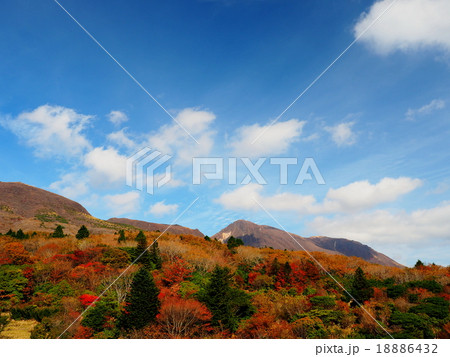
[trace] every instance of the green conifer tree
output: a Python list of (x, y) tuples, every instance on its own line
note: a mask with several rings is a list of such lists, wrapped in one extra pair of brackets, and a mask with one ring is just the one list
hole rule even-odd
[[(361, 304), (365, 301), (369, 300), (373, 294), (373, 289), (370, 284), (366, 278), (363, 270), (359, 266), (356, 270), (352, 280), (352, 283), (349, 291), (352, 296)], [(352, 303), (355, 304), (355, 302)]]
[(138, 242), (142, 240), (145, 240), (146, 242), (146, 238), (145, 235), (143, 231), (140, 231), (135, 238), (136, 241)]
[(63, 227), (60, 225), (58, 225), (55, 229), (52, 235), (53, 238), (63, 238), (64, 236)]
[(120, 230), (119, 232), (118, 243), (122, 243), (122, 242), (126, 241), (126, 238), (124, 230)]
[(152, 245), (151, 245), (149, 254), (150, 258), (150, 262), (152, 263), (154, 269), (161, 269), (162, 265), (162, 259), (160, 253), (160, 252), (157, 241), (155, 240)]
[(212, 324), (224, 328), (235, 331), (241, 318), (253, 315), (254, 309), (250, 302), (250, 297), (244, 292), (231, 286), (232, 282), (232, 276), (229, 269), (217, 266), (213, 272), (210, 281), (205, 288), (200, 294), (200, 298), (207, 306), (213, 315)]
[(160, 303), (158, 299), (159, 291), (154, 282), (152, 275), (145, 268), (141, 268), (136, 274), (133, 279), (130, 292), (126, 299), (126, 305), (125, 310), (122, 314), (120, 322), (120, 326), (125, 329), (140, 329), (144, 327), (155, 320), (160, 308)]
[(18, 239), (28, 239), (29, 237), (29, 235), (24, 233), (22, 230), (23, 229), (19, 229), (16, 234), (15, 237)]
[(89, 230), (87, 229), (85, 225), (82, 225), (78, 231), (76, 235), (76, 238), (82, 240), (80, 239), (88, 238), (90, 234)]
[(135, 257), (139, 259), (138, 260), (137, 263), (142, 265), (144, 267), (149, 270), (153, 270), (154, 266), (151, 260), (150, 254), (148, 250), (148, 246), (147, 239), (143, 232), (141, 230), (135, 239), (138, 243), (135, 252)]

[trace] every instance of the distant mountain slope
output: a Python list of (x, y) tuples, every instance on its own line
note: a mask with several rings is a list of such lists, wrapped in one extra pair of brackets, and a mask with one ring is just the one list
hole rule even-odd
[(369, 262), (389, 266), (403, 266), (386, 256), (361, 243), (351, 240), (340, 238), (319, 237), (305, 238), (295, 234), (290, 235), (284, 231), (270, 226), (260, 225), (244, 220), (237, 220), (211, 237), (224, 242), (231, 236), (242, 239), (246, 245), (257, 247), (262, 247), (267, 246), (276, 249), (298, 250), (319, 251), (334, 254), (339, 254), (359, 257)]
[(0, 182), (0, 206), (2, 210), (10, 212), (26, 218), (30, 218), (38, 215), (55, 214), (63, 217), (72, 215), (75, 213), (90, 215), (88, 211), (80, 204), (67, 198), (45, 190), (18, 182)]
[(193, 229), (185, 227), (178, 225), (174, 225), (170, 226), (167, 224), (162, 224), (143, 221), (130, 219), (126, 218), (111, 218), (106, 221), (112, 223), (129, 225), (141, 230), (146, 231), (158, 231), (162, 232), (167, 229), (167, 233), (168, 232), (175, 234), (187, 234), (200, 237), (204, 237), (204, 234), (197, 229)]
[(57, 194), (32, 186), (18, 182), (0, 182), (0, 232), (5, 232), (9, 229), (18, 230), (19, 228), (27, 232), (35, 231), (52, 232), (56, 226), (60, 224), (64, 226), (64, 232), (74, 234), (79, 228), (83, 224), (87, 226), (92, 233), (102, 233), (114, 230), (120, 229), (120, 226), (95, 218), (80, 204), (74, 201)]

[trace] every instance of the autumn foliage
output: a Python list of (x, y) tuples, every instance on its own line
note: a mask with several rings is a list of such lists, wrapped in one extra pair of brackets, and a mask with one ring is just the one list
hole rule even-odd
[[(268, 248), (254, 248), (239, 244), (228, 246), (217, 241), (192, 236), (132, 230), (115, 234), (94, 234), (78, 239), (69, 235), (59, 238), (39, 233), (32, 235), (24, 231), (28, 238), (0, 234), (0, 310), (15, 319), (35, 320), (37, 325), (30, 336), (34, 338), (56, 338), (69, 326), (63, 337), (80, 339), (99, 338), (377, 338), (387, 335), (378, 322), (395, 338), (450, 338), (450, 268), (421, 262), (412, 268), (394, 268), (371, 264), (360, 259), (315, 252), (311, 256), (303, 252), (281, 251)], [(129, 266), (147, 246), (150, 241), (153, 248), (132, 266)], [(333, 275), (334, 280), (313, 261), (316, 260)], [(347, 292), (357, 299), (357, 304)]]

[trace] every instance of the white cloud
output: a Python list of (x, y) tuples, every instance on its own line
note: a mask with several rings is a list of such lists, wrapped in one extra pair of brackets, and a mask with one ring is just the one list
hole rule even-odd
[(408, 110), (405, 115), (408, 120), (414, 120), (416, 116), (432, 114), (435, 111), (445, 108), (445, 101), (438, 99), (434, 99), (429, 103), (417, 109), (408, 109)]
[(30, 112), (23, 112), (14, 119), (2, 120), (1, 124), (9, 129), (19, 137), (24, 140), (26, 144), (34, 148), (36, 155), (43, 158), (60, 157), (75, 157), (84, 153), (84, 151), (92, 147), (86, 137), (82, 133), (92, 116), (79, 114), (71, 109), (59, 106), (43, 105)]
[(162, 126), (157, 132), (151, 134), (148, 138), (147, 145), (154, 149), (157, 149), (163, 153), (175, 156), (175, 163), (182, 165), (191, 165), (193, 157), (198, 157), (207, 156), (210, 152), (214, 143), (214, 137), (215, 133), (210, 127), (215, 119), (215, 115), (212, 112), (199, 110), (194, 108), (187, 108), (179, 112), (175, 119), (197, 140), (198, 144), (176, 123), (174, 123)]
[(129, 135), (125, 132), (125, 128), (120, 130), (109, 134), (107, 136), (108, 141), (120, 147), (123, 147), (129, 149), (133, 149), (137, 147), (137, 146), (136, 142), (131, 139)]
[(179, 206), (176, 204), (165, 204), (165, 201), (161, 201), (154, 204), (150, 207), (149, 212), (150, 213), (156, 216), (162, 216), (170, 214), (173, 214), (177, 212)]
[(334, 213), (357, 212), (365, 209), (369, 209), (381, 204), (394, 201), (403, 195), (416, 189), (422, 184), (421, 180), (402, 177), (397, 179), (389, 178), (385, 178), (376, 184), (371, 184), (367, 181), (358, 181), (336, 189), (329, 189), (323, 202), (318, 202), (314, 196), (310, 195), (303, 195), (291, 193), (281, 193), (270, 196), (266, 195), (262, 195), (263, 186), (253, 183), (222, 194), (215, 202), (220, 203), (225, 209), (242, 211), (261, 210), (260, 203), (266, 210), (273, 211), (295, 212), (299, 214), (325, 214)]
[(121, 182), (125, 183), (126, 169), (126, 161), (127, 157), (120, 155), (116, 149), (112, 148), (97, 147), (85, 155), (84, 164), (89, 170), (88, 175), (93, 185), (100, 186), (105, 186), (105, 184), (117, 183)]
[[(442, 49), (447, 52), (450, 51), (450, 1), (446, 0), (398, 0), (395, 4), (381, 17), (379, 21), (362, 36), (361, 40), (369, 45), (372, 49), (381, 54), (386, 54), (396, 50), (407, 51), (430, 47)], [(363, 13), (354, 28), (355, 37), (359, 36), (392, 2), (392, 0), (382, 0), (373, 4), (367, 13)]]
[[(234, 155), (242, 157), (257, 157), (282, 154), (286, 152), (291, 144), (299, 140), (303, 127), (307, 122), (294, 119), (283, 122), (278, 122), (273, 125), (260, 126), (259, 124), (255, 124), (238, 128), (230, 142), (230, 146), (233, 150)], [(253, 142), (256, 138), (257, 140)]]
[(374, 212), (332, 217), (334, 218), (317, 217), (308, 225), (310, 229), (318, 235), (322, 235), (336, 237), (343, 237), (356, 240), (363, 242), (394, 242), (398, 243), (402, 242), (409, 243), (413, 242), (422, 243), (436, 239), (445, 239), (450, 242), (450, 219), (450, 203), (444, 203), (443, 205), (434, 208), (414, 211), (410, 213), (403, 212), (391, 213), (385, 210), (379, 210)]
[(83, 174), (78, 173), (69, 173), (62, 176), (60, 180), (54, 182), (49, 186), (51, 190), (55, 191), (59, 194), (63, 196), (71, 199), (75, 199), (87, 193), (89, 189), (86, 181)]
[(113, 195), (108, 195), (104, 196), (104, 201), (111, 213), (118, 216), (119, 215), (136, 212), (139, 208), (140, 204), (139, 205), (139, 200), (140, 196), (138, 192), (134, 191), (131, 191), (126, 193)]
[(339, 146), (348, 146), (353, 145), (356, 141), (356, 134), (351, 130), (355, 122), (347, 122), (345, 123), (341, 123), (331, 127), (325, 127), (325, 130), (329, 132), (332, 136), (332, 140)]
[(374, 185), (367, 181), (358, 181), (336, 189), (330, 189), (327, 194), (322, 206), (324, 211), (335, 212), (354, 212), (373, 207), (379, 204), (395, 201), (397, 198), (414, 190), (422, 185), (421, 179), (413, 179), (406, 177), (401, 177), (396, 179), (392, 178), (384, 178)]
[(115, 125), (119, 125), (129, 120), (127, 116), (124, 112), (120, 111), (113, 110), (108, 115), (107, 114), (109, 121)]

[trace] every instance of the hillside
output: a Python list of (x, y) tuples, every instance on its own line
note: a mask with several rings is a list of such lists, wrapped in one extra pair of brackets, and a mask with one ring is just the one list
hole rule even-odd
[(271, 247), (275, 249), (302, 250), (323, 252), (331, 254), (341, 254), (347, 256), (355, 256), (363, 259), (369, 262), (388, 266), (399, 267), (403, 266), (390, 258), (361, 243), (351, 240), (340, 238), (319, 237), (305, 238), (292, 233), (289, 234), (282, 230), (270, 226), (260, 225), (244, 220), (237, 220), (211, 237), (225, 243), (230, 236), (242, 239), (246, 245), (257, 247)]
[(14, 230), (21, 229), (27, 232), (35, 231), (50, 232), (59, 224), (63, 225), (66, 233), (73, 233), (77, 231), (81, 225), (85, 225), (94, 233), (101, 233), (115, 231), (121, 228), (121, 226), (95, 218), (80, 204), (74, 201), (57, 194), (32, 186), (18, 182), (0, 182), (0, 232), (5, 232), (11, 228)]
[(9, 212), (27, 218), (31, 218), (40, 215), (48, 214), (49, 215), (57, 215), (61, 217), (69, 217), (75, 214), (91, 215), (83, 206), (76, 202), (51, 192), (35, 187), (18, 182), (0, 182), (0, 206), (3, 211)]
[[(415, 268), (398, 268), (369, 263), (359, 258), (320, 252), (311, 253), (365, 308), (358, 306), (304, 251), (289, 251), (243, 246), (232, 248), (218, 241), (182, 234), (146, 232), (144, 246), (155, 241), (147, 255), (142, 255), (143, 247), (136, 240), (138, 233), (127, 231), (122, 241), (116, 233), (97, 234), (80, 240), (72, 236), (54, 239), (40, 232), (24, 240), (7, 235), (0, 236), (0, 338), (111, 338), (316, 338), (386, 338), (390, 334), (395, 338), (449, 338), (450, 269), (441, 266), (417, 264)], [(382, 328), (370, 318), (369, 314), (382, 324)]]
[(162, 232), (167, 230), (167, 232), (175, 234), (187, 234), (199, 237), (204, 237), (204, 234), (197, 229), (193, 229), (185, 227), (178, 225), (173, 225), (171, 226), (167, 224), (162, 224), (130, 219), (126, 218), (111, 218), (106, 221), (109, 222), (119, 224), (123, 224), (134, 227), (141, 230), (146, 231), (158, 231)]

